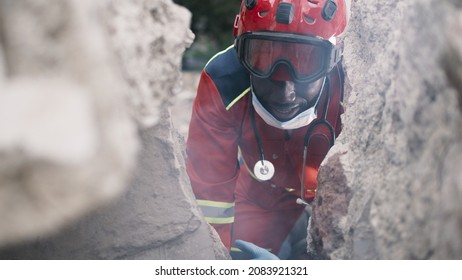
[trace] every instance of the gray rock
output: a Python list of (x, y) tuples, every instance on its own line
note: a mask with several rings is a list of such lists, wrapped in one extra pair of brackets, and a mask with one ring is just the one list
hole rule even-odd
[(115, 51), (121, 64), (124, 78), (127, 82), (126, 96), (130, 106), (132, 115), (141, 127), (149, 127), (157, 123), (162, 109), (172, 104), (174, 98), (182, 89), (182, 82), (180, 70), (183, 53), (188, 46), (193, 42), (194, 35), (189, 28), (191, 13), (183, 7), (173, 4), (172, 0), (113, 0), (108, 2), (104, 8), (106, 12), (104, 16), (106, 28), (110, 37), (110, 48)]
[(195, 202), (183, 164), (183, 138), (176, 133), (171, 123), (167, 112), (158, 126), (140, 131), (143, 146), (140, 151), (136, 174), (128, 190), (121, 198), (109, 205), (98, 210), (55, 236), (37, 239), (32, 243), (5, 249), (0, 254), (0, 258), (9, 259), (228, 259), (229, 255), (216, 233), (204, 220)]
[(168, 111), (160, 120), (161, 112), (170, 104), (181, 85), (180, 68), (182, 53), (194, 38), (189, 28), (190, 12), (168, 0), (104, 1), (78, 0), (20, 0), (16, 1), (0, 0), (0, 131), (0, 255), (1, 259), (227, 259), (229, 256), (216, 233), (204, 220), (195, 202), (183, 164), (184, 143), (171, 124)]
[(135, 125), (129, 115), (122, 89), (124, 85), (112, 51), (108, 51), (106, 31), (101, 24), (97, 24), (100, 11), (92, 1), (11, 1), (1, 0), (0, 5), (2, 62), (0, 84), (0, 215), (0, 245), (32, 238), (39, 234), (51, 233), (73, 222), (79, 217), (98, 206), (115, 198), (125, 189), (135, 164), (138, 142)]
[(310, 249), (321, 258), (334, 259), (460, 259), (462, 255), (462, 209), (460, 202), (462, 198), (462, 180), (459, 164), (462, 158), (461, 73), (462, 69), (461, 56), (462, 43), (459, 35), (462, 30), (460, 1), (436, 1), (432, 0), (379, 2), (358, 0), (353, 2), (349, 30), (345, 36), (345, 60), (348, 95), (343, 132), (323, 163), (319, 175), (319, 194), (313, 206), (313, 219), (310, 231)]

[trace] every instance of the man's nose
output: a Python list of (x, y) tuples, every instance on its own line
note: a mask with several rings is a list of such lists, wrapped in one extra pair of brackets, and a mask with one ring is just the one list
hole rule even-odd
[(282, 98), (284, 103), (291, 102), (295, 101), (296, 97), (295, 86), (294, 82), (290, 81), (285, 81)]

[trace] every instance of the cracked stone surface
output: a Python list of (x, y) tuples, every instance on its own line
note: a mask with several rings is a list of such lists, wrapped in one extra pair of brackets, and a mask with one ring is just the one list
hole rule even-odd
[(182, 85), (180, 71), (182, 53), (192, 41), (193, 35), (189, 29), (190, 13), (170, 0), (97, 1), (85, 0), (0, 0), (0, 132), (0, 190), (0, 259), (227, 259), (229, 256), (216, 233), (204, 220), (195, 202), (183, 164), (184, 141), (172, 125), (167, 109)]
[(324, 162), (319, 175), (320, 184), (318, 197), (313, 206), (313, 219), (310, 231), (310, 248), (317, 257), (329, 259), (462, 259), (462, 208), (460, 202), (462, 198), (462, 179), (458, 162), (462, 161), (462, 119), (461, 115), (462, 47), (460, 36), (454, 36), (462, 31), (462, 8), (459, 1), (436, 1), (432, 0), (396, 1), (391, 2), (358, 0), (353, 2), (350, 25), (344, 39), (345, 43), (344, 61), (347, 74), (347, 97), (343, 132)]

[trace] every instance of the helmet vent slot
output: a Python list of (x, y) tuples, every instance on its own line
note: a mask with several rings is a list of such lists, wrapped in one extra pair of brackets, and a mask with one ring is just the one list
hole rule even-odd
[(276, 22), (283, 24), (289, 24), (292, 22), (294, 15), (294, 6), (290, 3), (283, 2), (278, 5), (278, 7), (276, 15)]
[(304, 15), (304, 19), (306, 22), (306, 23), (310, 24), (314, 24), (316, 20), (316, 19), (313, 18), (307, 15)]
[(319, 0), (307, 0), (308, 4), (312, 7), (317, 7), (319, 4)]
[(323, 9), (322, 12), (322, 17), (327, 21), (331, 21), (335, 16), (338, 8), (335, 0), (328, 0), (325, 4)]
[(257, 0), (245, 0), (245, 5), (248, 10), (252, 10), (255, 6), (257, 4)]

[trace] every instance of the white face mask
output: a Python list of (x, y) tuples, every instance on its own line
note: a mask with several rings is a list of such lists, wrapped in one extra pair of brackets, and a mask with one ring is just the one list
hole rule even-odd
[(313, 120), (317, 118), (317, 112), (316, 107), (319, 101), (323, 91), (325, 82), (324, 78), (323, 84), (320, 90), (320, 93), (314, 105), (306, 110), (300, 113), (293, 118), (287, 121), (280, 121), (273, 116), (270, 112), (268, 112), (260, 102), (254, 92), (251, 85), (252, 99), (252, 103), (256, 111), (261, 118), (269, 125), (277, 128), (286, 130), (295, 129), (305, 126), (309, 125)]

